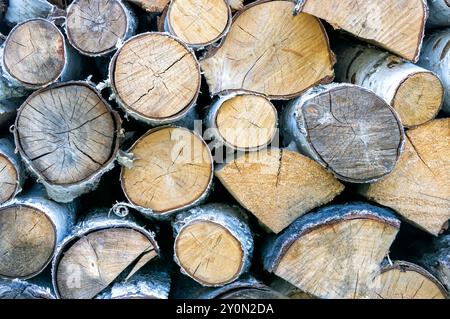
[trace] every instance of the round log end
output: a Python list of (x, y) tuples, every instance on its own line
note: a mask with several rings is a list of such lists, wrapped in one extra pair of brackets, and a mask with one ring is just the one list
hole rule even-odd
[(56, 233), (55, 228), (51, 220), (42, 212), (32, 207), (17, 205), (10, 205), (0, 209), (0, 249), (0, 276), (11, 278), (29, 278), (39, 273), (50, 261), (53, 255), (56, 243)]
[(178, 120), (186, 113), (195, 102), (199, 92), (200, 84), (200, 69), (195, 56), (187, 47), (178, 40), (166, 34), (160, 33), (144, 33), (132, 38), (124, 44), (113, 59), (113, 67), (111, 76), (116, 97), (124, 109), (133, 116), (144, 121), (166, 122)]
[(205, 142), (198, 136), (187, 129), (175, 127), (162, 127), (150, 131), (136, 142), (129, 151), (135, 159), (131, 168), (124, 167), (121, 174), (122, 188), (130, 202), (141, 207), (149, 209), (158, 214), (164, 214), (188, 206), (201, 199), (209, 189), (213, 174), (213, 163), (211, 154)]
[(8, 74), (21, 84), (28, 87), (35, 88), (45, 86), (57, 80), (61, 75), (64, 69), (66, 57), (64, 36), (62, 34), (54, 24), (44, 19), (32, 19), (19, 24), (11, 31), (6, 40), (4, 46), (3, 64)]
[(19, 177), (15, 166), (8, 157), (4, 156), (0, 153), (0, 204), (5, 202), (11, 199), (16, 193), (18, 189), (19, 185), (18, 181)]

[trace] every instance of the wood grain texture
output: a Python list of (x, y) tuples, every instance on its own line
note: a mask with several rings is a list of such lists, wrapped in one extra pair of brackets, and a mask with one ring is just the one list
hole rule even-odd
[(170, 0), (127, 0), (127, 1), (136, 5), (148, 12), (155, 13), (161, 13), (164, 9), (169, 4)]
[(45, 179), (48, 183), (62, 185), (78, 183), (88, 178), (100, 170), (111, 158), (115, 151), (117, 128), (116, 120), (110, 108), (97, 92), (88, 85), (82, 82), (68, 83), (53, 86), (36, 92), (27, 99), (19, 110), (15, 128), (16, 140), (20, 151), (38, 175)]
[(9, 75), (10, 75), (21, 84), (35, 88), (47, 85), (57, 80), (61, 75), (64, 68), (66, 56), (64, 38), (62, 34), (53, 23), (43, 19), (32, 19), (19, 24), (11, 31), (6, 40), (4, 46), (3, 64)]
[(303, 8), (303, 12), (311, 14), (327, 21), (336, 28), (345, 30), (359, 38), (375, 44), (384, 48), (408, 60), (416, 62), (419, 56), (427, 15), (427, 5), (425, 0), (409, 0), (391, 1), (379, 0), (369, 1), (347, 0), (307, 0)]
[(19, 176), (14, 165), (10, 160), (10, 159), (0, 153), (0, 204), (10, 199), (15, 195), (18, 185), (18, 180)]
[(49, 218), (44, 214), (36, 209), (30, 207), (18, 205), (11, 205), (0, 209), (0, 249), (0, 276), (11, 278), (15, 278), (28, 277), (41, 271), (48, 262), (52, 258), (56, 243), (56, 234), (54, 226)]
[(450, 162), (449, 146), (450, 142), (450, 118), (435, 120), (407, 131), (407, 138), (404, 152), (401, 156), (399, 162), (391, 175), (382, 180), (367, 187), (363, 187), (359, 190), (361, 194), (374, 201), (395, 210), (407, 220), (426, 231), (436, 236), (447, 227), (447, 222), (450, 217), (450, 188), (449, 184)]
[(334, 57), (330, 50), (326, 34), (319, 20), (309, 15), (303, 14), (296, 16), (291, 15), (295, 4), (288, 1), (271, 1), (267, 2), (256, 2), (239, 11), (234, 17), (229, 33), (219, 48), (211, 51), (201, 62), (201, 66), (212, 94), (241, 90), (260, 93), (275, 99), (287, 99), (298, 95), (303, 91), (316, 84), (330, 82), (333, 77), (333, 71)]
[(204, 141), (192, 132), (184, 128), (170, 127), (162, 127), (148, 132), (133, 145), (128, 152), (133, 154), (134, 162), (130, 168), (123, 167), (121, 175), (122, 189), (130, 202), (141, 207), (148, 208), (157, 214), (161, 214), (190, 205), (200, 199), (209, 189), (213, 173), (213, 164), (210, 152)]
[(337, 181), (334, 177), (318, 164), (312, 160), (293, 151), (273, 149), (247, 153), (217, 169), (215, 175), (240, 204), (256, 216), (259, 220), (273, 232), (278, 233), (286, 227), (298, 217), (314, 208), (330, 201), (344, 189), (343, 185)]
[(148, 120), (148, 119), (161, 120), (173, 118), (181, 114), (185, 114), (196, 100), (200, 85), (200, 70), (194, 54), (178, 40), (166, 34), (158, 33), (144, 33), (129, 39), (118, 52), (112, 62), (114, 66), (111, 76), (116, 97), (124, 108), (139, 119)]

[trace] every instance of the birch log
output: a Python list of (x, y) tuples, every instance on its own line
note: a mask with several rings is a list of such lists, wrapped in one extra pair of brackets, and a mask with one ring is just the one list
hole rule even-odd
[(428, 0), (429, 12), (429, 17), (427, 21), (427, 27), (433, 28), (446, 27), (450, 27), (450, 0)]
[(440, 282), (432, 275), (424, 269), (412, 263), (401, 261), (396, 261), (391, 265), (387, 265), (382, 268), (379, 275), (375, 277), (375, 295), (382, 299), (447, 299), (447, 292)]
[(421, 57), (418, 63), (419, 65), (436, 73), (441, 79), (446, 91), (446, 95), (443, 107), (444, 112), (450, 113), (450, 72), (448, 72), (450, 65), (450, 29), (445, 29), (433, 33), (425, 39)]
[(43, 191), (35, 188), (30, 192), (14, 199), (0, 206), (0, 232), (2, 235), (0, 238), (0, 276), (8, 278), (20, 278), (25, 279), (33, 277), (37, 275), (49, 264), (53, 257), (57, 246), (63, 239), (71, 229), (74, 221), (74, 209), (73, 205), (64, 205), (58, 204), (43, 197)]
[(256, 216), (260, 222), (273, 232), (277, 233), (284, 229), (298, 217), (314, 208), (329, 202), (343, 190), (344, 186), (321, 166), (312, 160), (293, 151), (273, 148), (266, 150), (242, 154), (232, 161), (216, 168), (215, 175), (236, 200), (246, 209)]
[(204, 134), (213, 137), (216, 142), (216, 146), (225, 145), (234, 150), (257, 150), (267, 146), (274, 138), (277, 131), (277, 124), (278, 120), (277, 111), (273, 105), (269, 100), (262, 96), (254, 94), (247, 94), (241, 93), (222, 96), (211, 105), (206, 116), (206, 125), (208, 129)]
[(305, 0), (300, 2), (304, 2), (302, 11), (323, 19), (330, 23), (336, 29), (342, 29), (352, 34), (361, 39), (379, 46), (392, 52), (408, 60), (415, 62), (418, 60), (428, 13), (426, 0), (409, 0), (397, 1), (375, 0), (369, 1), (347, 0)]
[(94, 1), (86, 0), (74, 0), (67, 10), (66, 27), (66, 33), (70, 44), (82, 54), (94, 57), (103, 56), (117, 49), (117, 44), (122, 42), (131, 37), (135, 32), (137, 26), (137, 22), (135, 17), (131, 10), (120, 0), (98, 0)]
[(448, 227), (448, 220), (450, 216), (450, 186), (448, 182), (450, 175), (450, 151), (449, 147), (450, 135), (450, 118), (444, 118), (435, 120), (407, 131), (405, 152), (401, 155), (399, 162), (391, 175), (373, 184), (360, 187), (358, 191), (364, 196), (382, 205), (392, 208), (410, 222), (424, 230), (436, 236)]
[(120, 275), (130, 278), (142, 267), (159, 254), (159, 248), (154, 238), (154, 234), (148, 230), (140, 223), (129, 215), (124, 218), (103, 210), (97, 210), (90, 213), (77, 224), (73, 231), (59, 246), (52, 264), (52, 277), (54, 289), (57, 297), (64, 299), (91, 299), (104, 290)]
[(399, 229), (400, 222), (389, 210), (363, 203), (351, 203), (344, 205), (337, 205), (325, 207), (315, 212), (301, 217), (294, 222), (286, 231), (276, 238), (269, 241), (263, 253), (265, 269), (291, 283), (304, 292), (320, 298), (373, 298), (373, 278), (379, 272), (381, 264), (388, 251)]
[(187, 46), (177, 39), (165, 33), (150, 32), (137, 35), (126, 41), (111, 60), (110, 69), (110, 78), (113, 95), (118, 103), (128, 114), (137, 119), (153, 125), (159, 125), (176, 121), (184, 117), (195, 104), (200, 88), (200, 69), (195, 55)]
[(122, 188), (129, 202), (146, 216), (165, 217), (177, 211), (189, 208), (199, 204), (207, 197), (212, 185), (213, 171), (213, 160), (209, 149), (200, 136), (186, 128), (165, 126), (152, 129), (136, 141), (132, 147), (127, 151), (132, 162), (121, 168), (121, 182)]
[(364, 183), (377, 180), (387, 175), (394, 169), (404, 144), (404, 134), (403, 127), (396, 113), (386, 102), (371, 91), (361, 87), (349, 84), (332, 84), (316, 87), (306, 92), (300, 97), (294, 100), (284, 109), (281, 120), (285, 143), (295, 142), (301, 152), (315, 160), (330, 171), (341, 180), (356, 183)]
[[(15, 106), (20, 104), (20, 102), (16, 101), (6, 100), (2, 100), (0, 97), (0, 130), (2, 133), (6, 133), (8, 128), (12, 125), (16, 116), (17, 112), (17, 106)], [(0, 79), (0, 80), (0, 96), (2, 93), (1, 94), (2, 79)]]
[(225, 36), (230, 26), (232, 18), (231, 14), (231, 10), (226, 0), (172, 0), (169, 5), (165, 15), (164, 30), (177, 37), (191, 47), (200, 49), (205, 47), (218, 41)]
[(18, 279), (10, 280), (0, 279), (0, 299), (55, 299), (55, 297), (50, 289), (47, 287), (42, 286), (22, 280)]
[(443, 103), (445, 90), (438, 76), (432, 72), (385, 52), (370, 47), (343, 42), (335, 49), (339, 60), (336, 66), (336, 79), (341, 82), (348, 82), (362, 86), (373, 91), (383, 99), (396, 110), (404, 126), (410, 127), (422, 124), (436, 117)]
[(235, 15), (227, 36), (218, 48), (211, 49), (201, 61), (201, 66), (207, 81), (211, 95), (221, 94), (236, 91), (245, 91), (263, 94), (272, 99), (291, 99), (310, 87), (318, 84), (331, 82), (333, 78), (334, 55), (330, 50), (327, 36), (323, 27), (319, 20), (307, 14), (293, 15), (294, 3), (290, 1), (279, 1), (261, 1), (250, 4)]
[(60, 84), (56, 84), (44, 89), (37, 91), (30, 96), (19, 109), (16, 121), (14, 134), (16, 145), (27, 167), (39, 180), (45, 186), (50, 197), (61, 202), (69, 202), (80, 195), (95, 188), (103, 174), (114, 166), (114, 162), (118, 149), (121, 120), (97, 91), (86, 82), (68, 82)]
[(174, 258), (183, 273), (205, 286), (222, 286), (235, 280), (249, 269), (253, 250), (253, 239), (251, 231), (245, 221), (245, 216), (242, 210), (236, 206), (229, 206), (222, 204), (207, 204), (178, 215), (173, 225), (175, 234), (174, 253)]
[(8, 0), (8, 7), (6, 12), (5, 19), (9, 24), (15, 24), (24, 22), (25, 20), (37, 18), (47, 18), (53, 8), (51, 4), (45, 0)]
[(23, 184), (25, 180), (25, 173), (20, 157), (15, 154), (15, 147), (12, 141), (8, 138), (0, 138), (0, 205), (7, 201), (15, 197), (22, 189)]

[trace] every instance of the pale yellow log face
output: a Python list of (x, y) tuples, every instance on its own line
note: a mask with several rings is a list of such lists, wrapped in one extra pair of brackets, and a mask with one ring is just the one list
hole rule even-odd
[(153, 132), (143, 137), (128, 151), (133, 154), (135, 159), (132, 168), (122, 168), (122, 187), (126, 195), (131, 202), (139, 206), (152, 209), (155, 213), (163, 213), (171, 210), (189, 205), (204, 194), (208, 187), (212, 176), (212, 158), (209, 150), (203, 140), (186, 129), (166, 127)]
[(133, 229), (125, 228), (116, 228), (96, 231), (84, 236), (75, 242), (68, 250), (64, 252), (58, 264), (56, 274), (56, 280), (59, 293), (62, 298), (79, 299), (83, 299), (92, 298), (104, 289), (120, 274), (131, 264), (136, 261), (138, 262), (142, 259), (148, 260), (156, 256), (155, 248), (148, 238), (143, 234)]
[(223, 0), (173, 0), (167, 15), (168, 23), (174, 34), (186, 43), (192, 45), (200, 45), (209, 43), (216, 40), (224, 33), (229, 22), (229, 9), (227, 3)]
[(424, 72), (422, 73), (417, 73), (406, 79), (400, 86), (392, 102), (392, 105), (398, 113), (404, 126), (409, 127), (422, 124), (434, 118), (439, 111), (443, 101), (444, 95), (444, 89), (442, 84), (438, 77), (431, 73)]
[(14, 195), (18, 186), (17, 178), (18, 178), (16, 169), (9, 159), (1, 155), (0, 156), (0, 204), (12, 198)]
[(10, 35), (5, 43), (4, 56), (4, 64), (9, 73), (18, 80), (26, 84), (38, 86), (45, 85), (54, 81), (61, 75), (65, 62), (65, 52), (63, 35), (59, 32), (56, 26), (45, 20), (38, 19), (28, 21), (16, 27)]
[(397, 233), (398, 229), (392, 226), (373, 219), (351, 219), (336, 223), (324, 225), (310, 231), (295, 241), (284, 254), (274, 272), (278, 276), (286, 280), (303, 291), (321, 298), (372, 298), (372, 282), (375, 275), (379, 270), (379, 265), (388, 252), (389, 248)]
[(240, 95), (225, 101), (220, 107), (216, 116), (216, 126), (220, 134), (226, 143), (237, 148), (256, 148), (268, 144), (272, 139), (276, 131), (277, 117), (277, 113), (273, 105), (266, 99), (260, 96), (248, 95)]
[(54, 227), (52, 223), (45, 214), (31, 208), (23, 206), (10, 206), (0, 210), (0, 275), (13, 278), (30, 276), (40, 271), (45, 266), (52, 256), (55, 248), (56, 238)]
[(71, 6), (67, 14), (67, 24), (68, 35), (73, 45), (84, 53), (91, 54), (101, 54), (110, 51), (115, 48), (117, 43), (125, 37), (128, 22), (126, 14), (123, 7), (118, 0), (98, 0), (94, 1), (86, 0), (75, 0)]
[(318, 19), (306, 14), (292, 15), (294, 3), (287, 1), (272, 1), (258, 4), (238, 13), (224, 42), (214, 55), (203, 60), (201, 64), (211, 92), (216, 93), (229, 90), (244, 90), (261, 93), (274, 98), (283, 98), (295, 96), (310, 87), (319, 82), (331, 81), (334, 74), (333, 69), (333, 58), (329, 49), (327, 38), (323, 28)]
[(220, 225), (215, 223), (204, 221), (201, 221), (190, 224), (182, 229), (176, 239), (175, 249), (177, 258), (184, 270), (199, 281), (208, 285), (221, 284), (234, 279), (241, 270), (243, 259), (243, 251), (240, 243), (227, 229)]
[(132, 39), (123, 46), (119, 52), (115, 64), (115, 69), (113, 73), (115, 87), (117, 91), (118, 98), (123, 102), (125, 107), (146, 118), (155, 119), (163, 119), (173, 116), (182, 111), (193, 102), (197, 95), (200, 84), (200, 74), (197, 61), (194, 55), (178, 41), (166, 35), (157, 33), (150, 33), (140, 35)]
[(344, 186), (336, 180), (333, 176), (317, 163), (310, 159), (295, 152), (276, 149), (247, 153), (216, 171), (216, 175), (222, 183), (240, 204), (255, 215), (260, 221), (274, 232), (278, 233), (300, 216), (314, 208), (330, 201), (343, 190)]
[(305, 12), (326, 20), (336, 27), (347, 31), (362, 39), (367, 39), (409, 60), (413, 60), (418, 56), (420, 43), (423, 35), (425, 22), (426, 8), (422, 0), (405, 0), (397, 1), (375, 0), (368, 1), (348, 0), (307, 0), (303, 9), (304, 13)]

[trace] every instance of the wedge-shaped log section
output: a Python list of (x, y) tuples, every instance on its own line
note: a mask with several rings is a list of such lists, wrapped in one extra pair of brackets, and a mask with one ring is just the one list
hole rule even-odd
[(284, 279), (305, 292), (320, 298), (372, 298), (372, 285), (375, 275), (379, 273), (381, 262), (386, 255), (399, 229), (400, 223), (389, 210), (362, 203), (330, 206), (299, 218), (282, 234), (267, 244), (263, 257), (265, 269)]
[(227, 189), (242, 206), (251, 212), (266, 226), (273, 232), (278, 233), (286, 227), (298, 217), (314, 208), (329, 202), (344, 189), (344, 186), (322, 167), (311, 159), (292, 151), (272, 148), (268, 150), (246, 153), (216, 170), (215, 174)]
[(251, 4), (235, 15), (229, 32), (219, 48), (211, 51), (201, 62), (201, 66), (207, 80), (211, 95), (229, 91), (241, 90), (259, 93), (275, 99), (288, 99), (298, 95), (303, 91), (316, 84), (332, 82), (333, 74), (334, 56), (330, 50), (327, 36), (323, 27), (318, 19), (307, 14), (291, 15), (295, 4), (289, 1), (271, 1), (267, 2), (258, 2)]
[(440, 282), (424, 269), (412, 263), (401, 261), (395, 261), (392, 265), (388, 265), (382, 268), (381, 273), (374, 279), (374, 292), (376, 296), (382, 299), (447, 299), (447, 292)]
[(396, 113), (386, 102), (371, 91), (351, 84), (333, 84), (316, 87), (309, 90), (300, 97), (292, 101), (284, 110), (281, 122), (286, 143), (294, 142), (302, 153), (314, 159), (342, 180), (357, 183), (363, 183), (379, 179), (390, 173), (397, 162), (404, 143), (404, 134), (403, 127)]
[(404, 152), (401, 156), (399, 162), (391, 175), (373, 184), (359, 188), (359, 192), (368, 198), (382, 205), (392, 208), (410, 222), (436, 236), (449, 226), (447, 222), (450, 217), (450, 186), (448, 182), (450, 178), (450, 151), (449, 147), (450, 131), (450, 118), (436, 119), (428, 123), (407, 131), (406, 147)]
[(94, 297), (106, 288), (120, 275), (130, 278), (143, 266), (158, 255), (159, 249), (152, 233), (147, 230), (128, 215), (127, 218), (120, 218), (105, 211), (95, 211), (78, 224), (71, 235), (67, 237), (59, 247), (52, 265), (52, 278), (56, 296), (65, 299), (90, 299)]
[(369, 1), (347, 0), (307, 0), (303, 7), (303, 11), (325, 20), (338, 29), (342, 29), (362, 39), (386, 49), (408, 60), (416, 62), (419, 57), (425, 26), (425, 22), (428, 16), (426, 0), (413, 0), (395, 1), (375, 0)]

